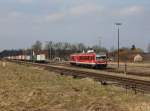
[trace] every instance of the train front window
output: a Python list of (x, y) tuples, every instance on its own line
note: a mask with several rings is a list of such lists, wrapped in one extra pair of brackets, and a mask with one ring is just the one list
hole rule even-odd
[(106, 56), (104, 55), (96, 55), (96, 59), (97, 61), (106, 60)]

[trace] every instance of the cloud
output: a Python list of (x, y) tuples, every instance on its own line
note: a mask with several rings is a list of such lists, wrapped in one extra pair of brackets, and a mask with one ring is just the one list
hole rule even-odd
[(32, 23), (43, 23), (54, 22), (62, 20), (65, 16), (65, 13), (63, 12), (56, 12), (45, 14), (35, 14), (25, 13), (17, 11), (10, 11), (12, 12), (8, 12), (5, 16), (4, 14), (2, 17), (0, 15), (0, 22), (3, 22), (8, 21), (13, 23), (13, 22), (17, 23), (15, 22), (22, 22), (23, 24), (23, 22), (27, 23), (25, 22)]
[(16, 0), (17, 2), (22, 3), (32, 3), (34, 1), (32, 0)]
[(62, 12), (63, 13), (59, 12), (57, 13), (53, 13), (46, 16), (45, 19), (47, 21), (55, 21), (63, 19), (65, 16), (66, 15)]
[[(45, 1), (48, 1), (49, 3), (63, 3), (64, 2), (64, 0), (45, 0)], [(43, 0), (44, 1), (44, 0)]]
[(122, 16), (128, 16), (142, 14), (140, 13), (144, 12), (144, 8), (140, 6), (129, 6), (131, 7), (127, 7), (122, 9), (118, 11), (113, 12), (113, 15)]
[(95, 4), (82, 4), (84, 5), (75, 6), (77, 7), (72, 7), (70, 10), (70, 14), (74, 16), (79, 16), (85, 14), (92, 13), (90, 12), (95, 12), (99, 11), (99, 9), (97, 5)]
[(9, 15), (7, 16), (12, 17), (16, 17), (14, 18), (19, 17), (23, 16), (23, 13), (15, 11), (13, 11), (7, 14)]
[(32, 21), (35, 23), (45, 23), (54, 22), (62, 20), (65, 16), (66, 15), (62, 12), (54, 12), (56, 13), (52, 13), (45, 15), (40, 15), (32, 17)]
[(13, 12), (9, 12), (7, 16), (8, 21), (17, 22), (22, 22), (29, 21), (27, 22), (32, 21), (33, 21), (35, 17), (36, 16), (28, 13), (25, 13), (17, 11), (11, 11)]
[(15, 0), (15, 2), (22, 3), (22, 4), (26, 4), (35, 2), (40, 3), (61, 3), (65, 1), (63, 0)]

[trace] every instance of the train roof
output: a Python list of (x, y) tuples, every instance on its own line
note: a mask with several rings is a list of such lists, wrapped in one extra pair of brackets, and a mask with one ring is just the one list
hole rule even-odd
[(106, 53), (97, 53), (93, 52), (95, 53), (79, 53), (71, 54), (71, 56), (82, 56), (93, 55), (106, 56)]
[(71, 54), (71, 56), (76, 56), (89, 55), (95, 55), (97, 53), (77, 53), (75, 54)]

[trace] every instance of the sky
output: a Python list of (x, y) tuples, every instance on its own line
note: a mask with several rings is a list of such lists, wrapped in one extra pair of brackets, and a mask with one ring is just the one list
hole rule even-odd
[(87, 45), (97, 45), (101, 39), (101, 46), (105, 47), (109, 49), (113, 47), (117, 49), (117, 26), (115, 26), (115, 22), (121, 22), (122, 24), (120, 27), (120, 47), (131, 47), (134, 43), (135, 46), (143, 49), (146, 51), (147, 47), (150, 42), (150, 0), (0, 0), (0, 50), (6, 49), (10, 49), (29, 48), (36, 40), (40, 40), (44, 43), (51, 40), (55, 42), (60, 42), (83, 43)]

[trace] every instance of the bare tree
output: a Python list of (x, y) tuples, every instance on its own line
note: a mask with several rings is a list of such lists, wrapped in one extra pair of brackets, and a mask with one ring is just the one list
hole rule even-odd
[(72, 44), (71, 47), (71, 49), (74, 53), (78, 51), (78, 49), (76, 45), (74, 44)]
[(38, 41), (36, 41), (35, 44), (32, 45), (32, 49), (36, 51), (42, 50), (42, 42)]
[(45, 43), (45, 48), (46, 50), (50, 50), (50, 48), (53, 48), (53, 42), (51, 41), (47, 41), (46, 45)]
[(79, 43), (78, 46), (78, 50), (81, 51), (85, 50), (86, 48), (86, 47), (83, 43)]
[(62, 42), (59, 42), (55, 44), (55, 48), (58, 50), (61, 50), (63, 48), (62, 45), (63, 47)]
[(52, 50), (53, 50), (53, 42), (51, 41), (46, 41), (45, 48), (48, 52), (49, 59), (51, 60), (53, 58), (54, 54)]
[(66, 50), (70, 50), (71, 49), (71, 45), (67, 42), (63, 43), (63, 49)]
[(105, 48), (97, 46), (99, 45), (95, 45), (91, 48), (97, 53), (103, 52), (107, 52), (107, 49)]

